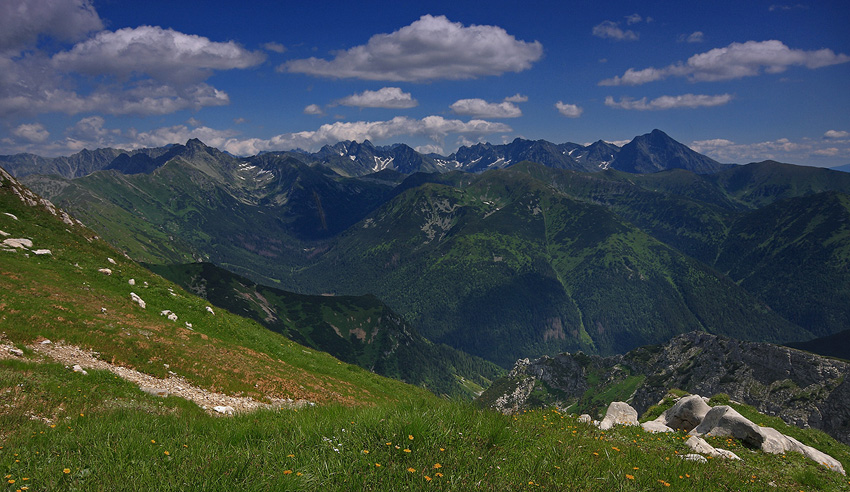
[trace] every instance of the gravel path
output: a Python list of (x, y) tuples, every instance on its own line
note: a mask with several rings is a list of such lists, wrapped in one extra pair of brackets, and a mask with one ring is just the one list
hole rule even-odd
[[(94, 369), (107, 370), (138, 385), (144, 392), (159, 396), (177, 396), (194, 402), (209, 413), (217, 415), (231, 415), (235, 413), (247, 412), (262, 408), (297, 408), (315, 404), (305, 400), (275, 399), (270, 397), (271, 403), (260, 402), (250, 397), (238, 397), (209, 391), (193, 385), (178, 375), (172, 375), (165, 379), (159, 378), (131, 369), (112, 364), (99, 359), (96, 352), (87, 351), (75, 346), (61, 344), (45, 341), (27, 347), (37, 353), (64, 364), (70, 368), (80, 366), (77, 370)], [(14, 346), (5, 339), (0, 344), (0, 359), (20, 357), (13, 353)]]

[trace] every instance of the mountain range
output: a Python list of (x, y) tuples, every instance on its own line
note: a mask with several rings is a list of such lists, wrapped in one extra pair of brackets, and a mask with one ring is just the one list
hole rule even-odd
[[(464, 171), (477, 173), (492, 169), (500, 169), (524, 161), (536, 162), (552, 168), (592, 172), (610, 168), (635, 173), (654, 172), (667, 169), (685, 169), (700, 173), (713, 173), (728, 166), (693, 151), (658, 129), (648, 134), (638, 136), (622, 147), (601, 140), (587, 145), (571, 143), (556, 144), (543, 140), (534, 141), (518, 138), (509, 144), (495, 145), (484, 143), (461, 147), (449, 156), (434, 154), (421, 154), (405, 144), (376, 146), (367, 140), (361, 143), (346, 141), (322, 147), (318, 152), (292, 151), (263, 153), (281, 157), (291, 157), (307, 164), (323, 166), (342, 176), (363, 176), (389, 169), (400, 173)], [(178, 144), (164, 147), (126, 151), (111, 148), (83, 151), (68, 157), (46, 158), (30, 154), (0, 156), (0, 164), (15, 177), (22, 177), (29, 174), (55, 174), (68, 178), (82, 177), (98, 170), (115, 169), (125, 174), (149, 173), (182, 152), (185, 147)], [(197, 144), (199, 140), (190, 140), (185, 146)]]
[(676, 334), (698, 330), (753, 340), (779, 342), (802, 341), (844, 330), (850, 317), (848, 198), (850, 176), (840, 172), (765, 161), (741, 166), (720, 165), (655, 130), (619, 148), (600, 142), (586, 146), (517, 140), (510, 144), (465, 146), (449, 157), (423, 156), (402, 145), (386, 147), (343, 142), (312, 155), (302, 152), (268, 153), (240, 159), (193, 140), (164, 149), (139, 151), (86, 176), (74, 178), (30, 174), (25, 168), (17, 168), (27, 185), (69, 210), (132, 258), (162, 265), (206, 261), (262, 284), (302, 294), (374, 295), (430, 341), (457, 348), (509, 368), (517, 358), (577, 350), (605, 355), (621, 353), (646, 343), (662, 343)]

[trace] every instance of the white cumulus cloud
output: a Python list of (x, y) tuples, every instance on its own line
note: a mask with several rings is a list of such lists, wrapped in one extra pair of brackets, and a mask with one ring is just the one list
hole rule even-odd
[(555, 107), (561, 115), (571, 118), (576, 118), (580, 117), (584, 109), (574, 104), (567, 104), (559, 100), (555, 105)]
[(479, 77), (526, 70), (535, 62), (541, 58), (543, 49), (539, 42), (526, 42), (517, 39), (498, 26), (480, 25), (467, 26), (449, 21), (445, 16), (425, 15), (413, 23), (389, 34), (378, 34), (371, 37), (367, 44), (354, 47), (337, 53), (333, 59), (328, 60), (314, 57), (288, 61), (277, 68), (282, 71), (334, 78), (355, 78), (369, 80), (414, 81), (473, 79)]
[(406, 93), (397, 87), (384, 87), (376, 91), (367, 90), (361, 93), (351, 95), (335, 101), (335, 105), (340, 105), (364, 108), (380, 108), (403, 109), (416, 107), (418, 103), (410, 93)]
[(444, 151), (443, 147), (438, 145), (432, 144), (427, 144), (425, 145), (418, 146), (413, 149), (418, 152), (424, 154), (436, 153), (442, 155)]
[(74, 46), (71, 50), (58, 53), (52, 57), (52, 63), (58, 70), (96, 75), (108, 75), (123, 78), (136, 74), (145, 74), (155, 79), (175, 83), (194, 83), (208, 78), (214, 70), (243, 69), (257, 65), (265, 60), (264, 53), (247, 51), (233, 41), (223, 42), (214, 42), (205, 37), (187, 34), (155, 26), (142, 26), (134, 28), (126, 28), (115, 31), (102, 31), (91, 38)]
[(631, 30), (624, 30), (619, 27), (619, 23), (607, 20), (593, 27), (592, 32), (593, 35), (604, 39), (611, 39), (619, 41), (635, 41), (639, 39), (639, 34)]
[(640, 70), (629, 68), (623, 75), (603, 80), (598, 84), (604, 86), (638, 85), (671, 77), (684, 77), (691, 81), (719, 81), (759, 75), (763, 71), (769, 73), (781, 73), (793, 66), (802, 66), (811, 69), (850, 62), (850, 56), (836, 53), (829, 49), (812, 50), (808, 51), (790, 48), (778, 40), (761, 41), (749, 41), (742, 43), (733, 43), (727, 46), (691, 56), (686, 62), (678, 62), (661, 69), (652, 67)]
[(700, 140), (692, 142), (690, 146), (693, 150), (707, 155), (722, 162), (736, 162), (741, 163), (768, 160), (777, 160), (781, 162), (810, 164), (821, 165), (831, 161), (832, 165), (846, 162), (850, 157), (850, 142), (831, 140), (805, 138), (795, 141), (787, 138), (747, 143), (739, 143), (723, 138)]
[(605, 105), (613, 108), (631, 110), (662, 110), (684, 108), (692, 109), (702, 107), (710, 107), (724, 105), (731, 101), (734, 97), (730, 94), (712, 95), (683, 94), (685, 95), (670, 96), (666, 95), (650, 100), (645, 97), (637, 100), (627, 97), (622, 97), (619, 101), (615, 101), (613, 97), (609, 96), (605, 98)]
[(19, 114), (33, 114), (59, 112), (73, 115), (81, 113), (94, 112), (116, 115), (126, 114), (145, 115), (163, 115), (186, 109), (198, 110), (203, 107), (228, 105), (229, 95), (204, 83), (182, 88), (148, 83), (138, 83), (127, 87), (109, 86), (101, 87), (90, 93), (83, 94), (54, 87), (45, 87), (37, 91), (22, 91), (17, 94), (0, 94), (0, 115)]
[(830, 130), (824, 133), (824, 138), (831, 139), (845, 139), (850, 137), (850, 132), (845, 131)]
[(260, 64), (265, 58), (265, 54), (248, 51), (233, 42), (213, 42), (207, 38), (151, 26), (143, 26), (115, 31), (102, 31), (66, 50), (52, 56), (41, 50), (31, 51), (20, 57), (0, 56), (0, 116), (27, 115), (56, 112), (71, 114), (94, 112), (109, 114), (163, 115), (182, 110), (229, 104), (229, 95), (203, 82), (215, 71), (246, 68)]
[(839, 148), (833, 147), (829, 148), (814, 150), (813, 154), (821, 156), (832, 157), (837, 156), (840, 152)]
[(303, 112), (304, 114), (313, 115), (317, 115), (319, 116), (324, 115), (324, 112), (320, 106), (316, 104), (310, 104), (304, 108)]
[(281, 134), (268, 139), (251, 138), (245, 139), (230, 138), (224, 145), (224, 149), (237, 155), (251, 155), (268, 150), (286, 150), (298, 148), (314, 150), (324, 145), (346, 140), (362, 141), (366, 139), (377, 141), (402, 136), (424, 136), (440, 144), (449, 134), (465, 135), (474, 138), (494, 133), (511, 132), (511, 128), (506, 124), (477, 119), (473, 119), (465, 122), (457, 119), (447, 119), (440, 116), (430, 116), (420, 119), (414, 119), (400, 116), (390, 120), (380, 121), (337, 122), (323, 125), (318, 130)]
[(506, 102), (519, 103), (526, 102), (528, 101), (528, 97), (519, 93), (516, 94), (505, 98), (504, 101)]
[(476, 117), (481, 118), (513, 118), (522, 116), (522, 111), (516, 104), (506, 101), (499, 103), (488, 102), (479, 98), (474, 98), (470, 99), (462, 99), (457, 101), (450, 105), (450, 109), (456, 114)]
[(49, 138), (49, 133), (41, 123), (33, 123), (31, 124), (22, 124), (12, 130), (12, 134), (30, 142), (43, 142)]
[(103, 29), (103, 23), (89, 0), (3, 0), (0, 4), (0, 53), (5, 52), (15, 54), (37, 42), (39, 35), (46, 35), (62, 41), (77, 41), (84, 38), (85, 34)]

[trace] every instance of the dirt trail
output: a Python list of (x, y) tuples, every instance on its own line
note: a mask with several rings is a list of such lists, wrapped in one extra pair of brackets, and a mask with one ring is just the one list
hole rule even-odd
[[(262, 408), (298, 408), (314, 404), (305, 400), (297, 400), (268, 398), (272, 403), (261, 402), (249, 397), (238, 397), (209, 391), (191, 384), (181, 377), (174, 374), (164, 379), (145, 374), (135, 370), (115, 365), (97, 358), (97, 354), (75, 346), (53, 343), (48, 341), (27, 346), (35, 352), (70, 367), (78, 365), (83, 369), (94, 369), (107, 370), (138, 385), (143, 391), (159, 396), (173, 395), (192, 401), (211, 414), (224, 415), (251, 411)], [(13, 346), (8, 340), (0, 341), (0, 359), (17, 358), (12, 352)]]

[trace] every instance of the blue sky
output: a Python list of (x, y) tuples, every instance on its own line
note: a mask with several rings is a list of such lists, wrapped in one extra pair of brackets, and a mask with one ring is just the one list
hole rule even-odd
[(452, 152), (460, 145), (484, 141), (503, 144), (517, 137), (583, 144), (601, 139), (620, 144), (655, 128), (720, 161), (743, 163), (767, 159), (825, 167), (850, 164), (850, 8), (846, 1), (578, 2), (299, 2), (255, 1), (5, 0), (0, 3), (0, 154), (28, 152), (54, 156), (105, 146), (131, 149), (181, 143), (192, 137), (239, 155), (295, 148), (314, 150), (343, 139), (370, 140), (377, 144), (406, 143), (421, 151)]

